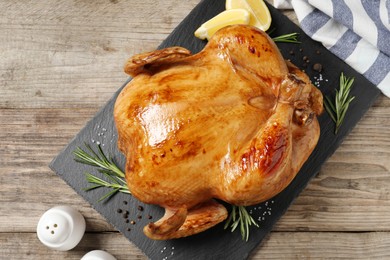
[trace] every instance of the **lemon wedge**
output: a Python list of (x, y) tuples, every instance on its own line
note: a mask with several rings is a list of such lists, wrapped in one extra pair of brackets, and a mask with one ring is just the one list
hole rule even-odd
[(267, 6), (263, 0), (226, 0), (226, 10), (243, 9), (247, 10), (251, 15), (249, 24), (258, 28), (264, 31), (268, 30), (271, 24), (272, 19), (269, 10)]
[(229, 25), (238, 24), (249, 24), (251, 14), (245, 9), (236, 8), (231, 10), (227, 10), (222, 12), (201, 25), (194, 33), (197, 38), (209, 40), (212, 35), (217, 31), (222, 28)]

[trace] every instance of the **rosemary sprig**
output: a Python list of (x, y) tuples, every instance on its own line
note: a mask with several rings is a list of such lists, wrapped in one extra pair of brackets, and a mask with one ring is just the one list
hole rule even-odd
[(295, 32), (293, 33), (291, 33), (282, 35), (275, 37), (272, 38), (274, 42), (292, 43), (301, 43), (298, 39), (299, 33)]
[(127, 186), (125, 181), (122, 179), (117, 177), (117, 176), (113, 177), (109, 175), (106, 175), (112, 182), (105, 181), (105, 180), (98, 177), (90, 173), (86, 173), (86, 178), (89, 183), (93, 184), (93, 185), (83, 190), (88, 191), (97, 188), (104, 187), (112, 189), (112, 190), (108, 192), (98, 200), (99, 202), (103, 200), (107, 199), (119, 192), (130, 194), (131, 194)]
[(349, 96), (352, 85), (354, 81), (354, 78), (346, 78), (342, 72), (340, 76), (339, 90), (335, 90), (336, 94), (335, 95), (334, 104), (328, 96), (325, 96), (325, 103), (324, 101), (325, 108), (332, 119), (336, 125), (335, 130), (335, 134), (337, 134), (345, 118), (345, 116), (351, 102), (354, 100), (355, 96)]
[(74, 160), (80, 163), (97, 167), (99, 172), (104, 176), (105, 176), (107, 180), (98, 177), (90, 173), (85, 173), (86, 179), (92, 185), (84, 189), (86, 191), (92, 190), (98, 188), (104, 187), (112, 189), (108, 192), (98, 200), (99, 202), (103, 200), (107, 199), (119, 192), (131, 194), (124, 179), (125, 175), (122, 170), (118, 167), (112, 159), (108, 159), (105, 155), (100, 146), (101, 145), (97, 145), (98, 151), (99, 152), (95, 152), (88, 144), (85, 145), (90, 154), (79, 147), (78, 146), (74, 152), (75, 157)]
[(110, 174), (111, 175), (115, 175), (124, 179), (125, 175), (121, 169), (120, 170), (110, 157), (110, 160), (106, 157), (100, 145), (97, 145), (98, 150), (98, 154), (87, 144), (85, 144), (85, 145), (87, 149), (91, 154), (89, 154), (85, 151), (79, 147), (78, 146), (74, 152), (75, 157), (75, 161), (85, 164), (97, 167), (101, 172), (103, 171)]
[(238, 206), (232, 205), (232, 210), (228, 218), (225, 223), (224, 229), (231, 228), (231, 232), (234, 232), (239, 225), (241, 234), (243, 240), (248, 241), (249, 237), (250, 230), (250, 226), (253, 224), (254, 226), (259, 227), (255, 220), (252, 217), (247, 211), (245, 207), (243, 206)]

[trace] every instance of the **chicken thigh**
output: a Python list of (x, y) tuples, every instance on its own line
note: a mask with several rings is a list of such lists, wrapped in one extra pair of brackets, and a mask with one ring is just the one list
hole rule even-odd
[(311, 84), (308, 76), (283, 58), (277, 47), (267, 34), (253, 27), (241, 25), (224, 27), (216, 33), (201, 52), (193, 55), (185, 48), (173, 47), (133, 56), (125, 66), (125, 71), (133, 77), (117, 98), (114, 110), (114, 116), (118, 132), (118, 147), (126, 157), (126, 180), (131, 193), (142, 202), (158, 205), (165, 208), (166, 212), (163, 218), (146, 226), (143, 231), (150, 239), (169, 239), (187, 236), (201, 232), (223, 221), (227, 216), (227, 209), (216, 200), (221, 200), (234, 205), (254, 205), (269, 199), (283, 190), (296, 175), (313, 150), (318, 140), (320, 131), (317, 117), (323, 109), (321, 92)]

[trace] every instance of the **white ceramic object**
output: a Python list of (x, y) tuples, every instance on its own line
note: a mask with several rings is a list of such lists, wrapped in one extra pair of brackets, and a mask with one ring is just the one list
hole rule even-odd
[(93, 250), (84, 255), (81, 259), (82, 260), (116, 260), (116, 258), (107, 252), (102, 250)]
[(37, 226), (37, 235), (39, 239), (43, 244), (52, 249), (63, 251), (69, 250), (73, 248), (79, 243), (85, 232), (86, 225), (84, 217), (76, 210), (68, 206), (57, 206), (50, 209), (43, 214), (40, 219)]

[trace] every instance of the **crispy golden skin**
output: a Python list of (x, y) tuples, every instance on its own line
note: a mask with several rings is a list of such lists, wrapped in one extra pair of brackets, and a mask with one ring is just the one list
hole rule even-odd
[(322, 93), (311, 84), (308, 76), (290, 63), (285, 61), (274, 43), (265, 33), (250, 26), (237, 25), (226, 27), (217, 32), (202, 51), (194, 55), (184, 48), (173, 47), (134, 56), (126, 64), (125, 71), (134, 78), (121, 92), (115, 104), (114, 115), (119, 136), (118, 145), (127, 158), (126, 169), (126, 180), (133, 195), (143, 202), (159, 205), (167, 210), (162, 219), (145, 227), (144, 234), (153, 239), (170, 239), (196, 234), (215, 225), (227, 218), (227, 210), (213, 199), (219, 199), (235, 205), (253, 205), (271, 198), (283, 190), (293, 179), (316, 145), (320, 131), (316, 115), (322, 112)]

